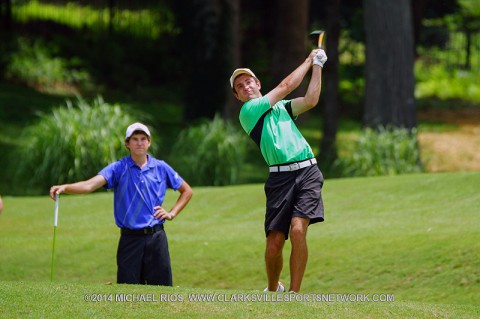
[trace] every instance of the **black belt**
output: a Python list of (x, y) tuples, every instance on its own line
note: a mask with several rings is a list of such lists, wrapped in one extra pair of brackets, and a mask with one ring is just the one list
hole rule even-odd
[(150, 235), (155, 233), (159, 231), (164, 229), (163, 222), (162, 224), (158, 224), (152, 227), (147, 227), (139, 229), (135, 229), (121, 228), (121, 234), (124, 235)]

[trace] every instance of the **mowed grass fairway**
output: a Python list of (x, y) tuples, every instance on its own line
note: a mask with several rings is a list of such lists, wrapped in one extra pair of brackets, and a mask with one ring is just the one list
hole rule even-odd
[[(50, 283), (54, 203), (47, 195), (40, 197), (4, 197), (5, 210), (0, 217), (0, 306), (2, 318), (52, 318), (141, 317), (160, 316), (166, 318), (288, 318), (480, 318), (480, 173), (445, 173), (347, 179), (327, 179), (323, 191), (327, 221), (309, 227), (309, 259), (300, 297), (343, 294), (368, 295), (371, 301), (326, 301), (258, 302), (252, 301), (222, 302), (236, 295), (261, 295), (266, 283), (263, 258), (265, 240), (263, 229), (264, 201), (263, 184), (195, 189), (191, 203), (174, 221), (167, 224), (175, 287), (117, 285), (115, 257), (119, 233), (113, 221), (113, 194), (105, 192), (78, 196), (62, 195), (60, 199), (56, 246), (54, 283)], [(191, 295), (215, 295), (221, 299), (214, 302), (188, 300)], [(288, 284), (288, 253), (291, 246), (286, 243), (282, 281)], [(92, 295), (112, 296), (113, 301), (85, 302), (84, 297)], [(134, 295), (151, 300), (120, 302), (114, 299), (122, 295)], [(374, 295), (394, 296), (394, 301), (373, 302)], [(165, 206), (170, 207), (178, 194), (169, 192)], [(177, 300), (161, 301), (161, 296)]]

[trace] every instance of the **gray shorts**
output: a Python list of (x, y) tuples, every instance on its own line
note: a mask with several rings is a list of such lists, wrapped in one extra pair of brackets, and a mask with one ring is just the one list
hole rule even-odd
[(310, 219), (310, 224), (324, 221), (324, 208), (321, 193), (324, 180), (323, 176), (317, 165), (313, 165), (296, 171), (286, 172), (278, 172), (270, 173), (265, 185), (265, 191), (267, 202), (265, 220), (265, 234), (268, 235), (269, 231), (273, 230), (283, 232), (287, 240), (292, 217), (298, 217)]

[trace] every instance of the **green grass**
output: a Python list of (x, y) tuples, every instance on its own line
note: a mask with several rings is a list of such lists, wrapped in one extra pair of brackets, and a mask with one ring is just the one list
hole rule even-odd
[[(141, 318), (162, 316), (161, 318), (275, 318), (411, 318), (476, 318), (479, 313), (478, 307), (471, 305), (434, 304), (421, 302), (399, 301), (385, 303), (363, 302), (302, 302), (298, 301), (244, 302), (195, 302), (188, 299), (194, 295), (216, 295), (218, 300), (232, 300), (232, 296), (252, 294), (261, 295), (259, 291), (180, 288), (146, 286), (102, 285), (90, 283), (72, 283), (0, 282), (0, 304), (2, 308), (2, 318)], [(119, 302), (114, 300), (128, 294), (133, 297), (148, 299), (152, 301)], [(85, 301), (85, 297), (89, 298), (93, 295), (100, 297), (103, 301), (93, 302)], [(268, 300), (277, 300), (271, 294)], [(285, 294), (282, 298), (291, 297)]]
[[(309, 260), (302, 288), (304, 294), (383, 294), (394, 296), (394, 302), (191, 302), (83, 302), (84, 294), (154, 294), (182, 295), (185, 300), (191, 294), (260, 294), (266, 283), (263, 258), (264, 242), (263, 225), (264, 201), (263, 184), (222, 187), (195, 188), (192, 201), (177, 219), (166, 226), (170, 246), (174, 279), (174, 288), (124, 285), (104, 285), (116, 279), (115, 253), (119, 234), (112, 217), (112, 194), (105, 192), (79, 196), (61, 195), (57, 233), (54, 284), (50, 282), (54, 203), (47, 197), (4, 197), (5, 209), (0, 219), (2, 229), (0, 245), (0, 306), (4, 318), (29, 317), (145, 317), (159, 312), (167, 317), (220, 318), (316, 317), (339, 318), (477, 318), (480, 314), (480, 260), (479, 226), (480, 222), (480, 173), (449, 173), (445, 174), (422, 174), (385, 177), (326, 180), (323, 194), (326, 210), (326, 221), (309, 228)], [(288, 284), (288, 253), (290, 246), (287, 242), (284, 255), (285, 265), (281, 280)], [(171, 205), (177, 194), (168, 192), (166, 207)]]

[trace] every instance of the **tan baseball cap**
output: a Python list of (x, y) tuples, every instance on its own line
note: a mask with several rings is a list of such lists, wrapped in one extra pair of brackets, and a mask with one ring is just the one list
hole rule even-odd
[(236, 77), (242, 74), (246, 74), (250, 75), (255, 78), (257, 77), (255, 75), (250, 69), (246, 68), (239, 68), (235, 70), (230, 78), (230, 83), (232, 88), (233, 88), (233, 84)]
[(148, 127), (141, 123), (137, 123), (134, 123), (129, 126), (126, 131), (126, 135), (125, 139), (126, 139), (130, 138), (135, 131), (142, 131), (150, 137), (150, 132), (148, 128)]

